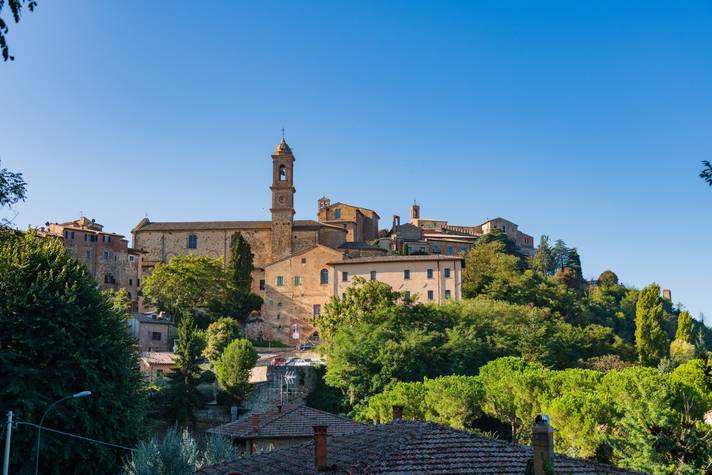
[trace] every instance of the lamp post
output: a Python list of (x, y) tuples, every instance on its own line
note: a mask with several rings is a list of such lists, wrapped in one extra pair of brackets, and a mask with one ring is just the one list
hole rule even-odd
[(35, 468), (35, 475), (38, 475), (39, 456), (40, 444), (41, 436), (42, 424), (46, 416), (53, 407), (59, 403), (69, 399), (81, 398), (90, 396), (92, 394), (91, 391), (86, 390), (65, 397), (58, 400), (54, 402), (45, 410), (41, 419), (38, 427), (38, 431), (36, 449), (35, 457), (36, 461)]

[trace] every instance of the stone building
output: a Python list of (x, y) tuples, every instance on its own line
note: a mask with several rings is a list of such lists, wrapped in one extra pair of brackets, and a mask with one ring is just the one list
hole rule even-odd
[[(450, 225), (447, 220), (429, 219), (421, 218), (419, 205), (414, 203), (410, 209), (410, 224), (421, 228), (423, 232), (422, 240), (428, 243), (430, 248), (429, 252), (436, 254), (466, 254), (479, 237), (495, 230), (499, 230), (505, 233), (509, 239), (515, 243), (522, 254), (529, 256), (535, 253), (533, 237), (519, 230), (517, 224), (503, 218), (495, 218), (474, 226)], [(394, 230), (398, 234), (398, 227), (394, 225)]]
[(177, 329), (173, 321), (165, 316), (163, 312), (159, 314), (135, 314), (128, 322), (129, 328), (129, 332), (136, 340), (141, 351), (148, 352), (167, 352), (172, 351), (174, 341), (177, 337)]
[(138, 290), (140, 284), (138, 271), (140, 258), (140, 252), (128, 246), (128, 242), (123, 235), (104, 231), (103, 226), (95, 221), (82, 216), (77, 220), (61, 223), (47, 223), (36, 231), (41, 235), (55, 237), (62, 240), (64, 246), (76, 259), (85, 264), (96, 280), (99, 288), (116, 290), (125, 289), (133, 310), (137, 310)]
[(380, 217), (375, 211), (365, 208), (338, 202), (331, 205), (330, 198), (323, 197), (318, 200), (318, 207), (317, 214), (319, 222), (335, 225), (347, 230), (347, 235), (346, 240), (349, 242), (369, 242), (378, 238), (378, 222)]

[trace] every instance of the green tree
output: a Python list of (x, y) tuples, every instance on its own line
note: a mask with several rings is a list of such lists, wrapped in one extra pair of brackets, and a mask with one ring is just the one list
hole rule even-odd
[[(37, 5), (37, 0), (8, 0), (7, 4), (10, 9), (12, 17), (15, 23), (19, 23), (21, 18), (22, 8), (25, 7), (31, 12), (33, 12)], [(6, 21), (0, 17), (0, 48), (4, 61), (14, 60), (14, 56), (9, 55), (9, 47), (7, 43), (6, 35), (8, 34), (8, 27)], [(5, 0), (1, 0), (0, 3), (0, 14), (2, 14), (3, 7), (5, 6)]]
[(489, 243), (496, 242), (502, 243), (503, 247), (502, 248), (504, 253), (517, 257), (519, 259), (524, 258), (517, 245), (513, 240), (509, 239), (506, 233), (500, 229), (494, 229), (483, 235), (478, 239), (476, 244), (480, 244), (484, 245)]
[(556, 271), (561, 270), (566, 266), (569, 253), (569, 249), (566, 244), (563, 240), (559, 239), (560, 240), (556, 240), (552, 249), (552, 255), (554, 263), (554, 267)]
[(388, 284), (378, 281), (367, 281), (360, 277), (354, 277), (350, 286), (346, 289), (343, 298), (333, 297), (326, 304), (322, 313), (314, 318), (314, 323), (318, 330), (320, 337), (326, 342), (325, 346), (328, 350), (329, 343), (338, 329), (351, 327), (383, 310), (392, 309), (403, 303), (410, 304), (405, 299), (405, 293), (394, 291)]
[[(134, 340), (128, 335), (124, 318), (99, 291), (86, 266), (69, 256), (59, 240), (38, 237), (32, 232), (22, 234), (6, 230), (0, 232), (0, 381), (0, 407), (13, 410), (18, 420), (36, 423), (51, 403), (76, 392), (92, 390), (92, 397), (66, 401), (58, 405), (47, 415), (43, 425), (115, 444), (134, 446), (143, 435), (146, 404), (143, 380), (136, 368), (138, 356)], [(76, 473), (116, 473), (125, 452), (46, 432), (42, 436), (40, 472), (48, 474), (66, 473), (68, 466)], [(32, 460), (37, 434), (35, 430), (20, 425), (12, 436), (11, 471), (18, 474)]]
[(206, 347), (203, 351), (202, 355), (214, 364), (218, 360), (229, 343), (240, 337), (240, 333), (238, 325), (236, 321), (229, 317), (222, 317), (209, 325), (206, 332)]
[(249, 340), (243, 339), (238, 339), (232, 341), (225, 349), (221, 357), (215, 362), (217, 379), (221, 388), (228, 393), (237, 402), (242, 402), (252, 389), (249, 383), (250, 370), (255, 366), (258, 358), (257, 353)]
[(531, 259), (531, 269), (542, 275), (552, 275), (554, 271), (554, 262), (552, 250), (549, 241), (549, 237), (545, 235), (541, 235), (540, 242), (535, 252), (535, 254)]
[(231, 242), (231, 253), (227, 273), (228, 277), (227, 290), (223, 307), (224, 313), (245, 320), (251, 311), (259, 310), (262, 304), (262, 298), (252, 292), (253, 255), (248, 242), (239, 231), (233, 234)]
[(611, 287), (615, 286), (619, 284), (619, 280), (617, 275), (613, 271), (607, 270), (602, 272), (597, 280), (598, 285), (605, 287)]
[(508, 274), (516, 274), (519, 269), (519, 259), (505, 252), (505, 244), (498, 240), (487, 242), (481, 240), (471, 248), (466, 257), (463, 273), (463, 292), (465, 297), (471, 298), (483, 293), (494, 279), (495, 274), (499, 273)]
[(709, 161), (705, 160), (706, 161), (702, 161), (702, 163), (704, 167), (702, 171), (700, 172), (699, 176), (710, 186), (712, 186), (712, 165)]
[(116, 290), (112, 289), (101, 290), (106, 299), (111, 303), (112, 307), (127, 319), (127, 320), (131, 318), (131, 303), (128, 297), (128, 295), (125, 289), (120, 289)]
[(203, 402), (202, 397), (198, 390), (201, 374), (200, 363), (204, 344), (199, 336), (196, 325), (190, 314), (186, 313), (179, 320), (175, 370), (168, 374), (168, 388), (171, 410), (177, 424), (182, 426), (194, 424), (195, 420), (193, 410), (201, 407)]
[(168, 263), (158, 263), (153, 271), (142, 283), (142, 290), (148, 304), (155, 305), (158, 309), (167, 311), (171, 315), (176, 316), (192, 312), (197, 309), (208, 309), (225, 296), (226, 278), (222, 263), (218, 260), (203, 256), (189, 255), (173, 257)]
[(459, 429), (472, 428), (475, 420), (482, 415), (481, 407), (484, 396), (484, 387), (478, 376), (467, 376), (449, 375), (431, 379), (425, 377), (423, 384), (425, 391), (424, 403), (426, 420), (432, 421)]
[[(12, 172), (4, 168), (0, 168), (0, 208), (9, 207), (21, 201), (24, 201), (26, 197), (26, 184), (21, 173)], [(12, 223), (12, 219), (2, 218), (0, 221), (0, 228), (9, 227)], [(2, 20), (0, 17), (0, 49), (3, 49), (3, 33)], [(0, 11), (3, 5), (0, 2)]]
[(692, 341), (693, 319), (689, 312), (683, 310), (678, 316), (677, 328), (675, 338), (670, 345), (670, 357), (677, 362), (683, 362), (695, 357), (695, 347)]
[(667, 355), (668, 341), (664, 329), (665, 321), (663, 303), (660, 293), (660, 287), (654, 283), (641, 290), (636, 306), (636, 328), (635, 332), (636, 346), (640, 363), (647, 366), (655, 366)]

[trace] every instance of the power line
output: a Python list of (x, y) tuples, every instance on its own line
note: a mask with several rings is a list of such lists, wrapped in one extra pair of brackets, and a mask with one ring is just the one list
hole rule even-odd
[(16, 425), (25, 425), (34, 427), (38, 428), (42, 430), (56, 433), (68, 436), (99, 444), (113, 447), (118, 448), (125, 450), (131, 451), (135, 451), (136, 449), (123, 446), (94, 439), (54, 429), (49, 428), (32, 423), (21, 421), (16, 421)]

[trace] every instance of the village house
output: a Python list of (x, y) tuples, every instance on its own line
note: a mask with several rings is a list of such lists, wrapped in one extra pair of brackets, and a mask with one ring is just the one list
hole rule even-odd
[(329, 426), (333, 434), (347, 434), (363, 428), (363, 425), (349, 419), (303, 405), (292, 404), (283, 406), (277, 405), (274, 410), (260, 414), (249, 415), (239, 420), (222, 425), (208, 430), (209, 433), (230, 437), (235, 445), (242, 454), (251, 454), (270, 451), (303, 443), (313, 438), (313, 425), (320, 425)]
[(533, 429), (532, 447), (485, 437), (430, 422), (400, 420), (398, 415), (394, 421), (386, 424), (368, 425), (348, 434), (340, 434), (325, 423), (313, 424), (310, 441), (197, 470), (198, 475), (299, 475), (327, 473), (346, 475), (371, 474), (399, 474), (424, 473), (460, 475), (480, 474), (485, 475), (518, 474), (523, 475), (544, 475), (550, 473), (581, 475), (622, 475), (635, 473), (589, 460), (571, 458), (554, 453), (554, 433), (546, 417), (539, 418)]
[(158, 314), (134, 314), (132, 318), (128, 321), (129, 332), (136, 340), (141, 351), (148, 352), (165, 352), (172, 351), (174, 341), (177, 337), (177, 330), (174, 322), (165, 315), (165, 311)]
[(140, 252), (128, 246), (128, 242), (123, 235), (104, 231), (103, 226), (94, 220), (83, 216), (76, 220), (62, 223), (48, 223), (36, 230), (40, 235), (53, 237), (61, 240), (65, 248), (79, 261), (85, 264), (91, 274), (96, 279), (99, 289), (125, 290), (133, 311), (138, 310), (138, 289), (140, 285), (138, 272), (140, 257)]
[(148, 381), (154, 383), (161, 384), (165, 381), (165, 377), (176, 369), (176, 355), (172, 352), (163, 352), (149, 351), (141, 353), (139, 360), (139, 369), (145, 376)]

